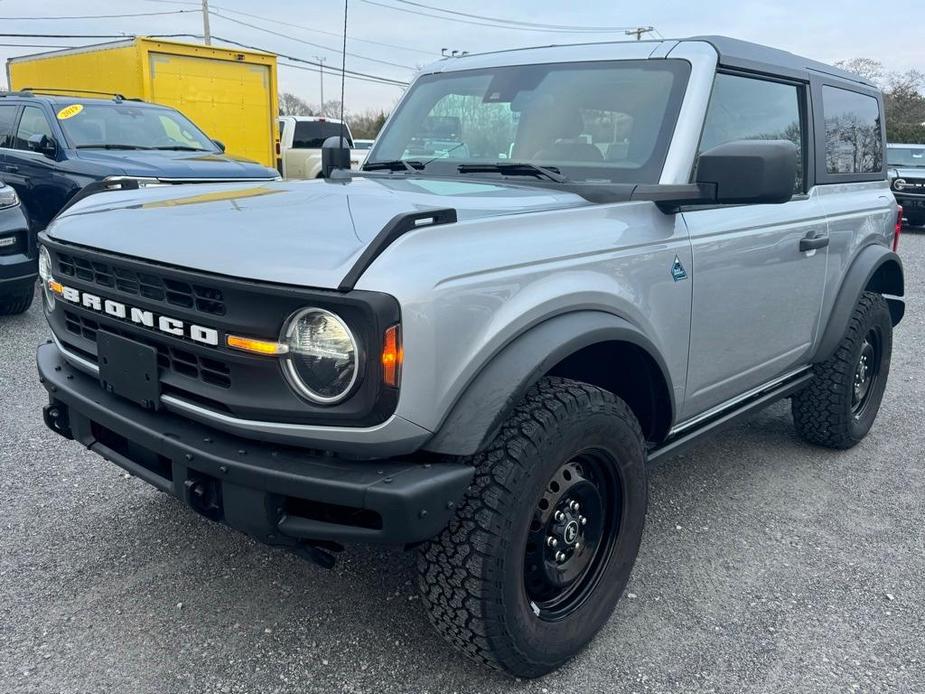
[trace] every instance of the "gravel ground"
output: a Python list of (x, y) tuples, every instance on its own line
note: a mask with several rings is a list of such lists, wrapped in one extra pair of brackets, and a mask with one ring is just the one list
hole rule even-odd
[(651, 470), (650, 509), (642, 549), (625, 597), (597, 639), (565, 668), (539, 681), (517, 681), (481, 668), (456, 655), (430, 629), (414, 590), (413, 555), (392, 549), (350, 548), (330, 572), (199, 518), (177, 502), (43, 428), (40, 410), (46, 398), (34, 372), (33, 350), (47, 333), (37, 302), (25, 316), (0, 319), (0, 691), (53, 693), (286, 692), (921, 692), (925, 691), (925, 460), (922, 453), (925, 424), (925, 233), (904, 235), (901, 251), (907, 265), (907, 316), (895, 336), (892, 373), (880, 417), (866, 442), (843, 454), (813, 448), (796, 439), (785, 402)]

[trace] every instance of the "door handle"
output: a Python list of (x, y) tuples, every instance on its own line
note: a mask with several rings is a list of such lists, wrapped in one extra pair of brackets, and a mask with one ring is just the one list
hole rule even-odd
[(827, 234), (818, 234), (812, 233), (800, 240), (799, 248), (801, 252), (806, 252), (823, 248), (829, 245), (830, 239)]
[(14, 165), (6, 165), (3, 167), (5, 172), (12, 173), (16, 173), (19, 171), (19, 167)]

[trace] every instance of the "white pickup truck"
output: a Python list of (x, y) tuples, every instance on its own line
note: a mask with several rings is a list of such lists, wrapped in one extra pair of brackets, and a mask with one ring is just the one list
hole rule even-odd
[(346, 137), (351, 148), (351, 169), (358, 169), (365, 159), (367, 151), (353, 149), (353, 139), (348, 126), (340, 120), (313, 116), (282, 116), (279, 120), (280, 144), (278, 168), (282, 176), (287, 179), (311, 179), (321, 177), (322, 162), (321, 149), (324, 142), (327, 138), (343, 133)]

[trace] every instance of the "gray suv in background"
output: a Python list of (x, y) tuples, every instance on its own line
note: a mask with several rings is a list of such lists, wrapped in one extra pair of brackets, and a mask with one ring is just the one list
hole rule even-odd
[[(647, 505), (647, 464), (779, 399), (790, 397), (796, 430), (806, 441), (838, 450), (858, 444), (872, 427), (887, 385), (893, 328), (903, 319), (903, 269), (897, 253), (899, 211), (887, 181), (881, 93), (874, 85), (830, 66), (768, 48), (718, 36), (693, 39), (542, 47), (443, 60), (420, 71), (370, 152), (362, 171), (340, 171), (328, 179), (100, 192), (71, 206), (40, 235), (43, 303), (54, 341), (38, 348), (38, 372), (49, 394), (45, 423), (210, 518), (328, 566), (346, 542), (394, 543), (417, 551), (420, 592), (434, 626), (449, 642), (478, 661), (525, 678), (548, 673), (576, 653), (608, 620), (627, 583), (640, 544)], [(434, 137), (434, 123), (453, 123), (452, 137)]]
[(911, 226), (925, 226), (925, 144), (887, 144), (887, 160), (892, 190), (897, 202), (902, 206), (904, 215)]

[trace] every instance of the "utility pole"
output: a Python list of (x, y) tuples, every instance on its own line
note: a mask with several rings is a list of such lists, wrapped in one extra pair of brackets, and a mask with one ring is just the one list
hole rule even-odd
[(203, 30), (204, 43), (207, 45), (211, 45), (211, 41), (210, 22), (208, 0), (202, 0)]
[(320, 115), (325, 116), (324, 108), (324, 64), (327, 58), (318, 56), (314, 56), (319, 64), (320, 88)]
[(644, 27), (640, 26), (635, 29), (627, 30), (625, 32), (626, 36), (635, 35), (637, 42), (641, 40), (643, 34), (653, 32), (655, 27), (651, 26)]

